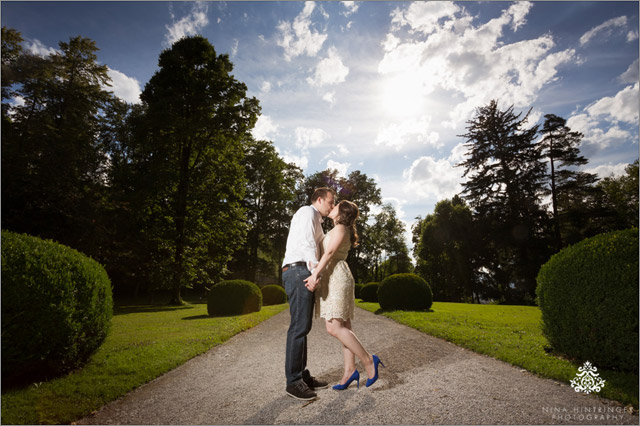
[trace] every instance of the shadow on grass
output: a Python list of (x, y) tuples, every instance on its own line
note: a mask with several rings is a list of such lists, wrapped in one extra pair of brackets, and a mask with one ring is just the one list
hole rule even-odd
[(419, 313), (431, 313), (435, 311), (433, 309), (423, 310), (411, 310), (391, 309), (385, 309), (379, 308), (373, 313), (376, 315), (380, 315), (384, 313), (388, 313), (393, 312), (400, 310), (404, 312)]
[(181, 306), (161, 305), (127, 305), (125, 306), (114, 306), (114, 316), (119, 315), (137, 313), (146, 313), (167, 312), (181, 310), (193, 309), (196, 306), (186, 305)]
[(182, 320), (195, 320), (202, 319), (215, 318), (208, 315), (206, 315), (202, 314), (204, 315), (200, 315), (185, 317), (183, 317)]

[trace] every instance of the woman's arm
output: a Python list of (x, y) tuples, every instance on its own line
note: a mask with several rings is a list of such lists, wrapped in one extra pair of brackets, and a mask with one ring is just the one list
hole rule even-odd
[[(308, 278), (305, 282), (312, 278), (317, 283), (320, 277), (319, 276), (323, 270), (325, 268), (332, 258), (342, 242), (342, 241), (346, 234), (347, 228), (343, 225), (338, 224), (332, 231), (331, 239), (328, 246), (326, 250), (322, 256), (319, 263), (315, 267), (313, 271), (312, 276)], [(307, 286), (312, 292), (315, 288), (315, 284), (312, 289), (307, 285)]]

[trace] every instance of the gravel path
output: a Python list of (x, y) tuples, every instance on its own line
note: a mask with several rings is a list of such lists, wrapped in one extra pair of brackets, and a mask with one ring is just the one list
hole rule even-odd
[[(319, 424), (638, 424), (638, 415), (627, 413), (621, 404), (591, 395), (576, 393), (569, 385), (541, 378), (503, 362), (478, 354), (396, 323), (358, 308), (352, 326), (367, 350), (380, 356), (387, 368), (380, 368), (380, 380), (370, 388), (365, 388), (363, 378), (359, 390), (354, 386), (340, 392), (328, 389), (318, 391), (318, 398), (310, 402), (298, 401), (285, 394), (284, 359), (289, 313), (285, 311), (147, 384), (104, 407), (95, 415), (79, 420), (77, 424)], [(316, 320), (309, 336), (309, 370), (315, 375), (336, 384), (342, 373), (341, 345), (326, 333), (323, 320)]]

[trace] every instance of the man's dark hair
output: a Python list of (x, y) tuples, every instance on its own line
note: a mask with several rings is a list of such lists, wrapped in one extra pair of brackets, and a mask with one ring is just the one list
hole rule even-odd
[(313, 193), (311, 197), (311, 203), (313, 203), (319, 198), (326, 199), (328, 193), (332, 193), (336, 198), (336, 191), (331, 188), (326, 187), (322, 187), (320, 188), (316, 188)]

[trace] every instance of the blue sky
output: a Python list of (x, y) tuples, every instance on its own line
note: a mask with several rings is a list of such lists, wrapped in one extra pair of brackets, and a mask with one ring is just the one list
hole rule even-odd
[(263, 111), (253, 134), (258, 138), (272, 140), (282, 157), (299, 165), (308, 174), (331, 167), (345, 174), (358, 169), (377, 181), (385, 202), (392, 203), (409, 230), (416, 216), (431, 214), (436, 202), (460, 192), (463, 170), (452, 166), (464, 159), (463, 135), (466, 121), (473, 116), (475, 109), (497, 98), (503, 108), (513, 104), (517, 112), (531, 109), (532, 126), (551, 113), (566, 118), (570, 127), (586, 134), (580, 150), (591, 161), (583, 168), (603, 176), (624, 173), (624, 166), (638, 158), (638, 2), (438, 2), (2, 2), (2, 24), (22, 32), (26, 48), (45, 56), (61, 42), (79, 34), (97, 41), (99, 62), (109, 66), (115, 94), (130, 102), (137, 102), (138, 95), (157, 68), (158, 55), (180, 36), (201, 34), (208, 38), (218, 53), (228, 53), (235, 66), (233, 75), (248, 86), (248, 95), (259, 98)]

